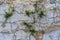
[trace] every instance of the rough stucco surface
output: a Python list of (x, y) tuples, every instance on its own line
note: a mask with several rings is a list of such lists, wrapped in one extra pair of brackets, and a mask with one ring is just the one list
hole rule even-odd
[[(14, 15), (10, 18), (8, 20), (5, 25), (7, 26), (3, 28), (2, 26), (1, 26), (5, 19), (4, 16), (5, 12), (4, 14), (4, 10), (8, 12), (9, 6), (7, 3), (2, 3), (4, 4), (0, 5), (0, 40), (29, 40), (29, 36), (30, 34), (31, 33), (27, 32), (24, 31), (19, 29), (24, 29), (25, 29), (25, 26), (21, 24), (23, 20), (24, 21), (29, 21), (29, 22), (33, 20), (32, 17), (27, 17), (24, 13), (24, 12), (26, 9), (29, 10), (34, 10), (33, 3), (35, 2), (21, 0), (14, 0), (13, 2), (16, 12), (14, 12)], [(60, 16), (59, 18), (60, 14), (60, 0), (58, 0), (54, 1), (56, 0), (51, 1), (52, 3), (51, 5), (49, 0), (46, 0), (46, 3), (44, 4), (45, 0), (42, 4), (41, 2), (42, 5), (43, 3), (45, 8), (47, 12), (46, 13), (46, 17), (42, 18), (40, 21), (40, 27), (38, 22), (37, 24), (38, 26), (37, 25), (36, 30), (39, 30), (47, 28), (51, 26), (52, 25), (60, 25), (59, 20), (60, 22)], [(54, 31), (50, 33), (44, 34), (43, 39), (44, 40), (60, 40), (59, 37), (60, 39), (60, 30), (55, 30), (57, 31)], [(3, 2), (8, 1), (6, 2), (10, 2), (12, 0), (7, 0), (3, 1), (5, 0), (0, 0), (0, 4)], [(30, 39), (32, 40), (36, 40), (35, 39), (32, 35)], [(56, 8), (56, 10), (52, 10), (55, 8)], [(14, 29), (18, 29), (20, 30), (15, 31), (17, 30)], [(59, 21), (58, 22), (58, 23), (55, 22)], [(21, 3), (21, 1), (22, 1), (22, 2)], [(55, 4), (54, 2), (55, 1)], [(41, 8), (41, 5), (40, 6)], [(38, 21), (39, 23), (39, 20)], [(42, 23), (42, 21), (43, 21), (43, 22)]]

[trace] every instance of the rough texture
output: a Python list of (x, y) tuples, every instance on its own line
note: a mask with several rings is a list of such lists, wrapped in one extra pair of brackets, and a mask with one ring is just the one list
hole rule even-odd
[[(25, 31), (26, 28), (24, 25), (22, 25), (22, 23), (23, 21), (28, 21), (28, 22), (31, 22), (33, 20), (32, 17), (28, 17), (25, 15), (25, 10), (31, 10), (34, 11), (34, 8), (33, 5), (35, 0), (0, 0), (0, 40), (40, 40), (39, 38), (41, 38), (42, 40), (60, 40), (59, 38), (60, 36), (59, 36), (60, 34), (59, 33), (60, 33), (60, 30), (57, 31), (51, 32), (51, 29), (55, 29), (56, 27), (52, 27), (53, 25), (60, 25), (59, 21), (60, 22), (60, 0), (57, 0), (56, 1), (54, 0), (53, 1), (51, 0), (49, 1), (49, 0), (42, 0), (40, 1), (41, 2), (41, 4), (39, 4), (39, 7), (42, 8), (45, 10), (45, 14), (47, 15), (43, 18), (39, 20), (38, 20), (38, 23), (36, 23), (36, 25), (33, 26), (36, 26), (35, 28), (36, 28), (36, 30), (40, 31), (39, 30), (45, 29), (44, 30), (47, 29), (48, 30), (49, 27), (52, 27), (51, 29), (49, 29), (49, 31), (45, 31), (50, 33), (47, 33), (42, 36), (41, 36), (41, 33), (40, 34), (39, 33), (37, 34), (37, 39), (35, 38), (32, 35), (30, 35), (30, 33), (28, 32), (28, 30)], [(16, 11), (14, 12), (13, 16), (11, 17), (7, 21), (4, 28), (2, 27), (2, 24), (5, 21), (4, 14), (5, 14), (4, 11), (7, 11), (8, 13), (10, 5), (14, 5)], [(38, 37), (40, 35), (41, 37)], [(52, 36), (54, 36), (52, 37)], [(56, 36), (58, 36), (56, 37)], [(53, 38), (53, 37), (55, 37)], [(59, 27), (60, 28), (60, 27)], [(50, 32), (49, 31), (50, 31)], [(43, 37), (43, 38), (42, 37)]]

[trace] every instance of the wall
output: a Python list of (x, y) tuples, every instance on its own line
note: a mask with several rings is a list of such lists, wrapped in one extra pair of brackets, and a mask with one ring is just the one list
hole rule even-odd
[[(25, 15), (25, 12), (24, 12), (25, 10), (31, 10), (34, 11), (34, 7), (33, 7), (34, 1), (32, 1), (31, 0), (29, 1), (27, 0), (26, 2), (25, 0), (0, 0), (0, 40), (29, 40), (29, 35), (31, 40), (35, 40), (35, 38), (33, 36), (30, 36), (30, 33), (29, 32), (26, 32), (21, 29), (25, 29), (25, 26), (21, 24), (23, 21), (28, 21), (29, 22), (33, 20), (32, 17), (28, 17)], [(36, 30), (41, 30), (41, 29), (45, 29), (53, 25), (60, 25), (59, 22), (60, 21), (60, 6), (59, 3), (60, 3), (60, 0), (58, 0), (55, 3), (54, 0), (53, 1), (51, 0), (52, 3), (50, 4), (50, 1), (49, 0), (43, 0), (43, 3), (42, 0), (41, 1), (42, 3), (39, 5), (42, 8), (43, 7), (46, 10), (45, 14), (46, 14), (46, 17), (42, 18), (41, 20), (38, 20), (38, 22), (40, 22), (40, 24), (39, 23), (37, 23), (37, 25), (34, 26), (38, 26), (36, 27)], [(14, 5), (16, 11), (14, 12), (14, 15), (8, 19), (8, 21), (6, 22), (5, 27), (2, 27), (2, 23), (5, 21), (4, 14), (5, 14), (4, 11), (7, 11), (8, 12), (10, 5), (12, 5), (12, 4)], [(44, 36), (43, 36), (43, 40), (50, 40), (51, 39), (51, 37), (49, 37), (49, 35), (55, 35), (53, 36), (54, 38), (52, 38), (52, 40), (57, 40), (58, 39), (58, 37), (55, 37), (59, 35), (56, 35), (57, 33), (59, 34), (60, 33), (59, 29), (58, 32), (55, 31), (56, 32), (48, 33), (48, 34), (44, 34)], [(12, 1), (13, 1), (13, 4)], [(41, 25), (39, 26), (39, 25)], [(45, 36), (47, 36), (45, 37)], [(56, 35), (56, 36), (55, 36)], [(48, 37), (49, 37), (49, 38)], [(48, 39), (47, 38), (48, 38)], [(56, 38), (56, 39), (55, 39)], [(60, 40), (60, 39), (59, 40)]]

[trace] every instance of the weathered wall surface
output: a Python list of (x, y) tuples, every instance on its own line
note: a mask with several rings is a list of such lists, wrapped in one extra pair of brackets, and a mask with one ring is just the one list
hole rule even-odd
[[(32, 21), (33, 20), (32, 17), (28, 17), (26, 16), (24, 11), (27, 10), (32, 10), (33, 12), (34, 8), (33, 5), (35, 0), (30, 1), (32, 0), (27, 1), (29, 0), (25, 1), (25, 0), (0, 0), (0, 40), (29, 40), (29, 36), (30, 36), (30, 40), (35, 40), (35, 39), (32, 35), (31, 37), (29, 32), (22, 31), (24, 30), (21, 29), (25, 29), (25, 26), (21, 24), (23, 21)], [(42, 8), (42, 7), (46, 10), (45, 15), (46, 13), (46, 17), (45, 17), (40, 20), (38, 20), (38, 22), (36, 26), (37, 26), (36, 29), (37, 30), (45, 29), (53, 25), (60, 25), (59, 21), (60, 23), (60, 0), (49, 0), (51, 1), (47, 0), (43, 0), (43, 3), (42, 0), (41, 1), (42, 3), (38, 6)], [(5, 14), (4, 11), (7, 11), (8, 12), (10, 5), (14, 4), (12, 5), (14, 5), (16, 11), (14, 13), (12, 17), (10, 17), (6, 23), (6, 25), (3, 29), (2, 24), (5, 20), (4, 15)], [(60, 33), (59, 35), (60, 31), (59, 29), (58, 31), (57, 31), (50, 33), (44, 34), (43, 39), (44, 40), (60, 40), (59, 37)], [(13, 1), (13, 3), (11, 2)], [(9, 5), (9, 3), (10, 3), (10, 4)], [(53, 37), (52, 38), (52, 36), (53, 36)]]

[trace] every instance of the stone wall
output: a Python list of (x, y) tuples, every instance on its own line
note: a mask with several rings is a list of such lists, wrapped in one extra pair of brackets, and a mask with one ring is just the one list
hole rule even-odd
[[(33, 20), (32, 17), (27, 17), (25, 14), (25, 10), (30, 10), (34, 11), (34, 6), (33, 8), (34, 1), (37, 1), (35, 0), (0, 0), (0, 40), (36, 40), (36, 37), (35, 39), (32, 35), (31, 36), (29, 32), (25, 32), (25, 28), (26, 28), (23, 24), (22, 26), (22, 22), (25, 21), (31, 22)], [(47, 29), (48, 28), (52, 26), (53, 25), (60, 25), (59, 21), (60, 23), (60, 0), (55, 0), (57, 1), (53, 0), (54, 1), (50, 0), (51, 1), (47, 0), (40, 0), (41, 2), (41, 4), (39, 4), (39, 8), (40, 7), (45, 9), (45, 12), (46, 16), (40, 20), (38, 20), (38, 24), (37, 22), (35, 26), (37, 26), (36, 29), (37, 30)], [(2, 25), (3, 24), (5, 20), (4, 16), (5, 12), (3, 11), (7, 11), (8, 13), (10, 6), (11, 6), (14, 5), (15, 9), (15, 11), (12, 17), (10, 17), (7, 21), (4, 28)], [(42, 40), (49, 40), (49, 39), (46, 39), (48, 38), (48, 35), (50, 35), (50, 33), (46, 34), (45, 35), (44, 33), (43, 38)], [(52, 36), (54, 33), (55, 32), (51, 33)], [(53, 39), (52, 37), (53, 40), (57, 40), (58, 39)], [(47, 36), (47, 37), (47, 38), (44, 37)], [(51, 40), (51, 37), (49, 36), (50, 38)], [(58, 31), (60, 32), (59, 29)], [(56, 34), (57, 34), (57, 33), (56, 32)], [(55, 37), (56, 37), (56, 36), (55, 35)], [(60, 40), (60, 39), (59, 38), (59, 40)]]

